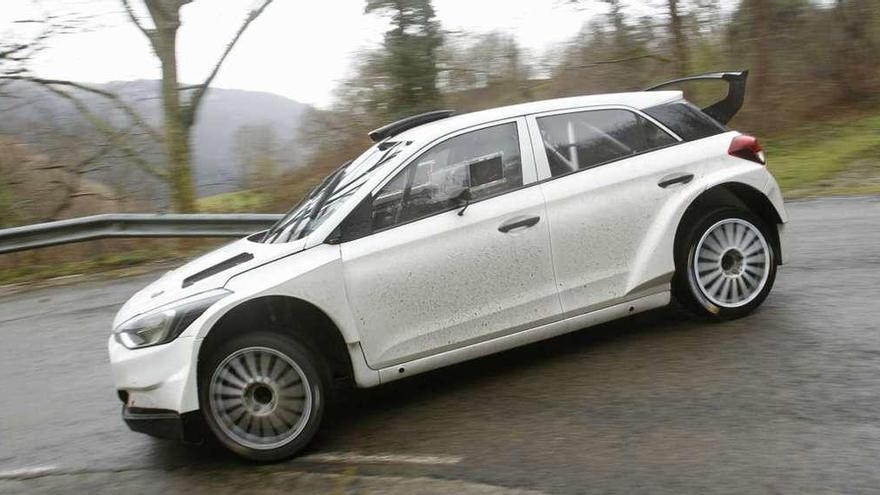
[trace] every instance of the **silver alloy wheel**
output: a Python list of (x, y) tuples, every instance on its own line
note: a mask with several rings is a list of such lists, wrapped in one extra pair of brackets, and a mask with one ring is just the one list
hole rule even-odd
[(310, 416), (312, 405), (312, 392), (306, 375), (297, 363), (279, 351), (264, 347), (248, 347), (235, 352), (222, 361), (213, 373), (208, 396), (211, 403), (211, 412), (217, 424), (230, 439), (248, 448), (266, 450), (278, 448), (295, 439), (303, 430)]
[(739, 307), (749, 303), (761, 292), (769, 276), (770, 251), (767, 242), (759, 229), (749, 222), (738, 218), (728, 218), (715, 223), (705, 232), (695, 248), (693, 270), (696, 283), (702, 293), (709, 301), (718, 306), (728, 308)]

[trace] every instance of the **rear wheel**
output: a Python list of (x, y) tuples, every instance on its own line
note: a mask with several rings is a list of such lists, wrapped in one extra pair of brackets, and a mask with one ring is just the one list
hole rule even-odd
[(772, 289), (776, 273), (776, 257), (767, 226), (759, 217), (739, 209), (726, 207), (711, 211), (691, 224), (680, 240), (676, 255), (676, 272), (674, 288), (676, 299), (698, 315), (714, 319), (733, 319), (747, 315), (760, 305)]
[(324, 384), (321, 361), (309, 349), (290, 337), (276, 333), (260, 332), (239, 337), (221, 346), (210, 355), (203, 369), (200, 393), (203, 415), (213, 434), (223, 445), (237, 454), (250, 459), (262, 461), (275, 461), (291, 457), (309, 442), (317, 430), (324, 410)]

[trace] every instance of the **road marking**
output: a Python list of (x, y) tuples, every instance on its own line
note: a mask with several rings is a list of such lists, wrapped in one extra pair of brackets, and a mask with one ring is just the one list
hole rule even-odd
[(0, 471), (0, 480), (6, 480), (27, 479), (60, 472), (56, 466), (38, 466), (36, 467), (30, 467), (6, 470)]
[[(326, 452), (311, 454), (293, 459), (297, 461), (320, 463), (351, 464), (401, 464), (424, 465), (452, 465), (460, 463), (463, 459), (456, 456), (428, 455), (373, 454), (364, 454), (348, 452)], [(0, 470), (0, 480), (24, 480), (53, 475), (68, 474), (83, 472), (89, 472), (89, 470), (65, 470), (53, 465), (39, 466)]]
[(451, 465), (460, 463), (463, 458), (454, 456), (420, 455), (376, 454), (365, 454), (341, 452), (327, 452), (311, 454), (294, 459), (305, 462), (328, 463), (367, 464), (407, 464), (430, 465)]

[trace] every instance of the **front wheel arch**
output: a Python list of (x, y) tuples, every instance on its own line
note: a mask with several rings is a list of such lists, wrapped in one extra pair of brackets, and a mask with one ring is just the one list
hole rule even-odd
[(351, 359), (341, 332), (338, 327), (326, 313), (316, 306), (304, 300), (288, 296), (273, 295), (260, 297), (244, 301), (228, 311), (213, 325), (207, 334), (199, 350), (198, 361), (198, 377), (200, 381), (203, 373), (203, 364), (213, 351), (223, 343), (244, 333), (265, 330), (289, 335), (301, 342), (326, 362), (330, 375), (328, 379), (334, 383), (349, 383), (353, 376)]

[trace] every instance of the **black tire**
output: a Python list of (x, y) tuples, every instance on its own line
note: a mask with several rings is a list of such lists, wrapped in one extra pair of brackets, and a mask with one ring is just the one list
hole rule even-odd
[[(199, 376), (199, 396), (202, 415), (210, 431), (219, 443), (234, 453), (248, 459), (263, 462), (273, 462), (291, 458), (309, 443), (319, 428), (323, 416), (326, 399), (327, 379), (326, 367), (320, 356), (292, 337), (279, 332), (265, 331), (238, 336), (218, 346), (201, 365)], [(229, 370), (225, 363), (230, 363), (238, 357), (246, 358), (249, 353), (258, 357), (269, 356), (283, 368), (293, 362), (299, 369), (292, 367), (273, 382), (269, 381), (269, 374), (258, 371), (253, 375), (265, 378), (266, 384), (258, 384), (256, 379), (253, 384), (242, 388), (243, 392), (239, 400), (232, 394), (227, 395), (217, 390), (230, 390), (222, 387), (229, 384), (220, 376), (225, 376), (218, 367)], [(216, 397), (231, 397), (242, 402), (243, 409), (247, 405), (263, 408), (259, 413), (272, 414), (272, 421), (266, 416), (251, 415), (251, 421), (259, 421), (256, 438), (265, 433), (283, 431), (290, 434), (290, 438), (281, 438), (276, 445), (249, 445), (241, 425), (231, 426), (228, 420), (237, 413), (218, 411), (223, 408), (216, 400), (212, 401), (212, 383), (215, 379), (220, 381), (213, 391)], [(298, 417), (279, 404), (288, 401), (281, 392), (292, 390), (296, 383), (295, 378), (301, 380), (303, 411)], [(254, 398), (260, 395), (251, 391), (262, 385), (268, 390), (268, 403), (257, 402)], [(287, 429), (277, 427), (281, 412), (298, 424)], [(240, 372), (232, 377), (244, 383), (252, 380), (240, 380)], [(291, 377), (282, 381), (293, 385), (278, 386), (284, 377)], [(256, 411), (251, 408), (246, 408), (248, 414)], [(275, 412), (280, 407), (283, 411)]]
[[(759, 217), (747, 211), (732, 207), (718, 207), (696, 217), (685, 227), (676, 243), (675, 254), (676, 271), (672, 285), (674, 299), (682, 306), (698, 316), (712, 320), (731, 320), (748, 315), (761, 305), (770, 292), (775, 281), (778, 259), (770, 227)], [(766, 270), (766, 279), (762, 270), (760, 279), (748, 271), (747, 275), (759, 283), (749, 284), (750, 280), (735, 275), (738, 268), (741, 274), (749, 259), (736, 261), (741, 254), (734, 253), (725, 259), (722, 252), (718, 259), (720, 273), (719, 278), (710, 278), (717, 273), (709, 269), (703, 277), (705, 289), (698, 280), (695, 268), (697, 249), (704, 237), (713, 237), (709, 231), (723, 224), (737, 225), (746, 230), (751, 226), (759, 231), (764, 244), (756, 237), (747, 251), (758, 249), (766, 252), (764, 264), (754, 263), (754, 267)], [(741, 301), (735, 302), (713, 297), (719, 294), (711, 291), (713, 284), (723, 276), (729, 276), (742, 294), (746, 293), (746, 288), (752, 291), (748, 297), (743, 296)], [(724, 270), (722, 260), (728, 261), (727, 266), (731, 274)], [(702, 267), (712, 262), (703, 257)], [(726, 253), (737, 251), (721, 246)], [(700, 252), (705, 252), (706, 247), (702, 247)], [(722, 244), (715, 242), (714, 247)], [(710, 279), (712, 284), (706, 283)]]

